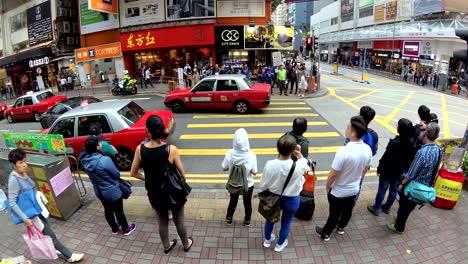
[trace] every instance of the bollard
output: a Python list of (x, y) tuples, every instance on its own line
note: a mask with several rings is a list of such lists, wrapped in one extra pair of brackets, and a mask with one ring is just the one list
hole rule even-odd
[(312, 93), (315, 93), (316, 91), (316, 80), (315, 76), (312, 76), (311, 87)]
[(451, 90), (451, 94), (457, 94), (458, 92), (458, 85), (457, 84), (453, 84)]

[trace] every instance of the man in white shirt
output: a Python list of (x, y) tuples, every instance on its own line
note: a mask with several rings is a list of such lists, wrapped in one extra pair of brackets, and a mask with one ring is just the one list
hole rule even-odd
[(145, 87), (146, 89), (148, 84), (153, 88), (155, 87), (152, 84), (151, 79), (153, 76), (150, 71), (150, 67), (146, 68), (145, 73)]
[(372, 158), (372, 152), (369, 146), (360, 139), (367, 132), (365, 120), (360, 116), (355, 116), (351, 118), (350, 122), (347, 126), (345, 133), (346, 137), (350, 139), (349, 143), (337, 152), (333, 161), (326, 185), (326, 189), (328, 194), (329, 208), (329, 216), (326, 224), (322, 227), (316, 226), (316, 233), (320, 236), (323, 241), (330, 241), (330, 235), (336, 227), (338, 227), (337, 234), (344, 235), (344, 229), (351, 218), (356, 196), (359, 192), (360, 188), (360, 179), (365, 176), (370, 166)]

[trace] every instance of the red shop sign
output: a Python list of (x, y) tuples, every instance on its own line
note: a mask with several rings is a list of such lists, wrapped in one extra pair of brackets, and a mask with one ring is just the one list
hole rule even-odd
[(184, 26), (177, 27), (154, 29), (131, 32), (123, 33), (120, 36), (121, 45), (123, 51), (133, 51), (150, 49), (155, 48), (181, 47), (186, 46), (191, 46), (214, 45), (214, 24), (208, 25)]
[(404, 41), (403, 46), (403, 56), (418, 57), (419, 57), (420, 53), (420, 42), (418, 41)]

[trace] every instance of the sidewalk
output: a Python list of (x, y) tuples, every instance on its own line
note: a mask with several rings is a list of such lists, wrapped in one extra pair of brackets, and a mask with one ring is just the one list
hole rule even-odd
[[(254, 197), (254, 212), (251, 228), (242, 226), (243, 212), (242, 202), (239, 203), (232, 226), (226, 225), (224, 219), (228, 201), (228, 194), (226, 190), (194, 190), (189, 197), (185, 212), (188, 232), (194, 239), (194, 245), (189, 253), (184, 253), (179, 243), (170, 254), (165, 255), (159, 238), (156, 217), (148, 202), (143, 188), (134, 188), (135, 194), (124, 203), (128, 220), (137, 224), (137, 229), (131, 236), (112, 235), (104, 218), (102, 204), (91, 194), (84, 199), (84, 206), (80, 209), (66, 222), (50, 219), (51, 225), (63, 243), (73, 250), (85, 253), (84, 263), (230, 263), (380, 263), (465, 263), (468, 252), (468, 207), (465, 188), (454, 210), (441, 210), (428, 205), (420, 210), (415, 210), (409, 219), (406, 234), (400, 235), (391, 233), (385, 228), (385, 224), (394, 220), (397, 205), (390, 215), (381, 214), (378, 218), (367, 212), (366, 205), (374, 199), (377, 184), (366, 184), (352, 219), (343, 236), (332, 234), (330, 242), (322, 242), (315, 234), (315, 224), (323, 225), (328, 215), (328, 206), (323, 182), (319, 182), (316, 192), (316, 208), (313, 220), (306, 222), (295, 219), (292, 226), (288, 247), (280, 253), (274, 252), (273, 248), (268, 249), (262, 248), (264, 219), (255, 211), (258, 207), (258, 199)], [(30, 256), (21, 236), (24, 231), (24, 226), (13, 226), (7, 214), (2, 213), (0, 219), (2, 228), (0, 244), (0, 257), (23, 255)], [(176, 232), (173, 224), (170, 226), (170, 238), (176, 238)], [(32, 263), (65, 263), (62, 261), (35, 261)], [(274, 230), (277, 235), (279, 223)], [(88, 190), (92, 193), (92, 188), (88, 184)]]

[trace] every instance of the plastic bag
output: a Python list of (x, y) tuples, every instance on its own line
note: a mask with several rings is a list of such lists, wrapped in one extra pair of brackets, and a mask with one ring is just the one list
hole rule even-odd
[(27, 245), (33, 258), (38, 259), (57, 259), (58, 257), (51, 237), (42, 234), (42, 233), (36, 225), (33, 225), (34, 232), (29, 226), (27, 229), (27, 234), (23, 234), (23, 238)]
[(4, 191), (0, 189), (0, 211), (2, 211), (6, 209), (6, 202), (8, 202), (7, 196), (5, 195)]

